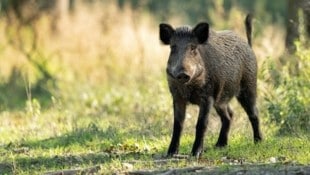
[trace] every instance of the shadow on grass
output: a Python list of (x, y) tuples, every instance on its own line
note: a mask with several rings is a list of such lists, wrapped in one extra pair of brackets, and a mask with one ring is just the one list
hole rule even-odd
[(124, 159), (126, 156), (126, 159), (139, 159), (142, 157), (147, 157), (151, 155), (136, 153), (111, 154), (103, 152), (98, 153), (77, 154), (59, 155), (54, 156), (48, 157), (50, 156), (27, 157), (23, 156), (21, 157), (15, 158), (13, 162), (6, 162), (0, 163), (0, 174), (22, 174), (28, 172), (27, 174), (31, 174), (31, 172), (44, 172), (56, 170), (69, 169), (76, 169), (73, 167), (88, 167), (96, 165), (112, 163), (116, 159)]
[[(90, 166), (109, 163), (114, 160), (123, 159), (139, 159), (147, 157), (152, 157), (152, 151), (148, 150), (143, 150), (135, 145), (135, 143), (124, 143), (126, 139), (139, 139), (138, 130), (130, 130), (127, 132), (121, 132), (117, 127), (109, 127), (105, 130), (98, 128), (96, 124), (90, 124), (88, 127), (77, 129), (69, 133), (63, 135), (42, 140), (30, 141), (24, 141), (20, 143), (12, 143), (3, 147), (5, 151), (10, 152), (14, 155), (14, 158), (0, 164), (0, 168), (3, 164), (4, 169), (0, 170), (0, 174), (2, 173), (7, 174), (14, 173), (14, 169), (28, 172), (35, 171), (44, 171), (52, 169), (64, 169), (72, 167)], [(57, 151), (58, 147), (64, 150), (68, 150), (68, 153), (63, 153), (56, 155), (53, 153), (49, 156), (48, 152), (54, 149)], [(40, 152), (37, 156), (33, 156), (31, 151)], [(83, 152), (94, 152), (92, 153), (81, 153), (81, 148)], [(163, 150), (158, 150), (157, 148), (156, 152), (163, 152)]]
[(26, 141), (21, 144), (21, 146), (25, 146), (30, 148), (30, 149), (34, 148), (49, 149), (55, 148), (68, 147), (72, 145), (84, 145), (95, 140), (103, 141), (99, 144), (107, 144), (109, 143), (114, 144), (121, 141), (124, 137), (117, 128), (113, 127), (110, 127), (105, 130), (103, 130), (99, 128), (94, 124), (90, 124), (88, 127), (75, 129), (74, 131), (64, 134), (60, 136), (48, 138), (49, 139), (30, 141)]
[(91, 123), (86, 127), (77, 129), (71, 132), (64, 134), (63, 135), (42, 140), (37, 140), (31, 141), (27, 140), (22, 142), (15, 145), (7, 146), (12, 148), (21, 147), (27, 147), (30, 149), (36, 149), (38, 148), (43, 149), (64, 148), (76, 145), (83, 145), (91, 147), (96, 146), (100, 146), (101, 149), (104, 149), (108, 147), (117, 145), (122, 143), (127, 140), (148, 140), (148, 138), (160, 137), (160, 134), (156, 133), (154, 134), (150, 131), (142, 131), (136, 128), (126, 129), (113, 126), (109, 126), (107, 129), (103, 130), (93, 123)]
[(38, 79), (35, 83), (31, 84), (31, 86), (27, 84), (25, 78), (22, 74), (21, 70), (14, 67), (10, 76), (7, 81), (0, 81), (0, 109), (2, 108), (8, 110), (19, 110), (24, 108), (27, 100), (31, 97), (33, 99), (37, 99), (40, 103), (42, 107), (48, 106), (51, 102), (51, 98), (52, 94), (49, 90), (56, 87), (56, 81), (51, 78), (45, 78), (45, 77)]
[[(52, 170), (68, 169), (74, 167), (81, 167), (99, 165), (105, 165), (114, 164), (114, 161), (129, 160), (153, 159), (153, 153), (165, 155), (166, 146), (161, 147), (149, 150), (144, 150), (136, 146), (136, 141), (141, 140), (142, 144), (145, 140), (155, 143), (150, 137), (150, 135), (146, 135), (143, 139), (141, 135), (142, 131), (135, 128), (131, 129), (117, 128), (116, 126), (110, 127), (104, 130), (98, 128), (96, 124), (91, 124), (87, 127), (77, 129), (64, 135), (47, 139), (34, 141), (24, 141), (18, 144), (10, 144), (0, 149), (4, 149), (4, 153), (0, 153), (0, 155), (8, 156), (6, 162), (0, 163), (0, 174), (16, 174), (15, 171), (20, 174), (27, 172), (44, 172)], [(205, 165), (214, 165), (235, 163), (242, 164), (245, 162), (250, 164), (268, 160), (272, 157), (279, 161), (279, 163), (296, 161), (307, 162), (308, 158), (303, 159), (296, 159), (305, 153), (309, 148), (307, 139), (291, 138), (273, 138), (265, 141), (260, 144), (256, 145), (245, 138), (241, 139), (232, 140), (231, 146), (221, 149), (215, 149), (210, 144), (206, 144), (207, 148), (200, 163), (206, 162)], [(187, 141), (180, 146), (183, 148), (183, 153), (189, 153), (192, 143), (188, 138)], [(62, 150), (61, 153), (55, 155), (54, 151), (58, 151), (58, 147)], [(158, 139), (160, 135), (154, 136)], [(134, 140), (129, 143), (128, 140)]]
[[(18, 171), (32, 172), (45, 171), (52, 169), (65, 169), (69, 167), (74, 167), (83, 166), (106, 163), (111, 162), (111, 156), (107, 154), (99, 153), (91, 153), (87, 154), (79, 154), (73, 155), (75, 154), (63, 155), (58, 155), (50, 157), (46, 156), (30, 157), (20, 157), (15, 159), (14, 162), (14, 168)], [(13, 171), (15, 170), (11, 170), (9, 171)], [(8, 168), (7, 171), (9, 170)]]

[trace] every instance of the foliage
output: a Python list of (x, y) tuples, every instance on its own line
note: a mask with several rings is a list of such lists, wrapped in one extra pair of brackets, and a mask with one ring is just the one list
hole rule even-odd
[(269, 118), (270, 122), (274, 122), (277, 127), (279, 127), (279, 134), (292, 134), (297, 135), (301, 132), (305, 133), (309, 133), (310, 119), (310, 81), (309, 83), (310, 75), (310, 50), (304, 48), (297, 42), (297, 52), (293, 55), (288, 56), (287, 62), (281, 68), (277, 68), (274, 61), (269, 60), (268, 59), (269, 63), (265, 64), (265, 71), (268, 71), (268, 74), (271, 86), (273, 85), (272, 90), (265, 94), (265, 107), (268, 111), (267, 116)]
[[(1, 107), (16, 109), (20, 108), (26, 104), (22, 103), (32, 98), (37, 98), (46, 105), (46, 101), (50, 99), (52, 89), (56, 88), (56, 80), (54, 74), (57, 68), (55, 65), (51, 66), (53, 63), (50, 56), (42, 50), (45, 50), (38, 44), (38, 40), (35, 29), (31, 26), (20, 26), (17, 22), (9, 26), (5, 26), (6, 37), (7, 43), (4, 43), (3, 46), (6, 50), (13, 49), (25, 58), (29, 64), (32, 70), (30, 75), (29, 71), (25, 70), (26, 66), (20, 67), (14, 64), (13, 67), (7, 78), (3, 77), (3, 79), (0, 83), (0, 90), (3, 92), (0, 97), (0, 102), (2, 105)], [(13, 98), (11, 93), (15, 94)]]
[(213, 13), (219, 13), (224, 16), (230, 13), (233, 8), (237, 6), (244, 11), (248, 13), (250, 12), (256, 14), (257, 18), (265, 22), (277, 22), (284, 23), (284, 19), (282, 18), (286, 16), (286, 1), (278, 1), (258, 0), (254, 0), (250, 1), (246, 0), (233, 0), (235, 1), (227, 0), (198, 0), (190, 2), (186, 0), (170, 1), (162, 1), (150, 0), (146, 1), (140, 0), (132, 0), (126, 1), (122, 0), (118, 0), (120, 6), (122, 7), (127, 3), (131, 5), (135, 9), (146, 9), (150, 11), (155, 16), (161, 20), (166, 21), (172, 16), (176, 14), (184, 19), (182, 20), (189, 24), (193, 21), (206, 20), (212, 23), (216, 22), (212, 20)]

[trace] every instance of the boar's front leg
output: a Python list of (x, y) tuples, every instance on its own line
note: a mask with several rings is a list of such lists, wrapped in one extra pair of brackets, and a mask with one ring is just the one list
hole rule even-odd
[(184, 122), (186, 109), (186, 101), (185, 101), (181, 99), (175, 99), (174, 97), (173, 101), (174, 117), (173, 133), (170, 145), (168, 151), (167, 155), (169, 156), (173, 156), (173, 155), (178, 153), (179, 145)]
[(213, 104), (213, 99), (211, 98), (209, 98), (205, 100), (202, 100), (201, 104), (199, 106), (199, 114), (197, 123), (196, 128), (196, 134), (194, 144), (191, 152), (193, 156), (198, 157), (200, 156), (203, 150), (203, 142), (205, 133), (207, 126), (208, 120), (208, 116), (210, 109)]

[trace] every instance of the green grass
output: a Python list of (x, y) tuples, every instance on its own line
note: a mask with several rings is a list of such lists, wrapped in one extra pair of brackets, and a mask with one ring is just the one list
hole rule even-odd
[[(74, 169), (91, 167), (97, 165), (101, 167), (100, 173), (108, 173), (145, 169), (161, 170), (171, 168), (194, 166), (227, 167), (237, 164), (287, 163), (310, 164), (310, 141), (308, 136), (294, 136), (278, 137), (269, 132), (271, 125), (261, 127), (265, 134), (265, 139), (262, 143), (255, 145), (252, 140), (249, 123), (244, 114), (235, 120), (231, 133), (228, 147), (221, 149), (214, 148), (218, 134), (219, 128), (215, 121), (219, 118), (211, 114), (210, 128), (205, 139), (205, 152), (201, 159), (197, 160), (193, 158), (176, 161), (172, 160), (165, 163), (159, 163), (154, 160), (164, 159), (167, 148), (169, 144), (172, 124), (172, 115), (171, 100), (166, 85), (165, 79), (161, 76), (156, 84), (146, 80), (143, 84), (129, 84), (125, 87), (119, 86), (117, 91), (113, 88), (96, 88), (90, 89), (86, 86), (82, 88), (73, 89), (69, 91), (77, 93), (70, 98), (52, 98), (53, 103), (47, 108), (42, 108), (37, 100), (28, 101), (24, 110), (2, 112), (0, 116), (2, 121), (0, 135), (1, 144), (0, 149), (0, 174), (35, 174), (66, 169)], [(185, 124), (184, 134), (181, 140), (180, 153), (189, 155), (193, 141), (197, 110), (191, 107), (189, 111), (190, 115)], [(244, 113), (235, 104), (237, 113)], [(133, 166), (128, 169), (126, 162)], [(146, 88), (150, 86), (154, 88)]]
[[(177, 162), (171, 162), (163, 165), (152, 162), (153, 160), (164, 157), (169, 141), (169, 135), (164, 135), (159, 137), (147, 138), (137, 135), (136, 131), (128, 132), (118, 132), (119, 128), (110, 128), (103, 130), (93, 124), (88, 127), (73, 131), (57, 137), (39, 140), (30, 140), (7, 144), (2, 146), (0, 150), (2, 164), (6, 164), (8, 168), (2, 169), (1, 173), (14, 174), (38, 174), (49, 171), (74, 168), (89, 167), (100, 164), (102, 172), (107, 173), (126, 171), (122, 163), (132, 163), (135, 169), (166, 169), (170, 167), (201, 166), (217, 166), (224, 167), (228, 165), (244, 163), (252, 164), (263, 163), (271, 163), (271, 158), (275, 158), (276, 163), (294, 163), (309, 164), (310, 160), (310, 151), (309, 138), (282, 137), (268, 138), (258, 145), (253, 144), (251, 140), (246, 138), (236, 137), (231, 138), (230, 145), (226, 148), (220, 149), (214, 148), (210, 142), (215, 140), (215, 136), (208, 136), (211, 138), (206, 140), (206, 151), (201, 159), (197, 160), (181, 160)], [(192, 139), (192, 135), (185, 135), (181, 146), (183, 154), (189, 154)]]

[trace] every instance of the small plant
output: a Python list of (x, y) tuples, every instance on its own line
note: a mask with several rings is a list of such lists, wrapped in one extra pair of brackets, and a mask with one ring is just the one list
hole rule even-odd
[(310, 75), (310, 51), (304, 48), (298, 43), (296, 43), (297, 49), (296, 54), (289, 57), (290, 61), (285, 64), (279, 71), (273, 63), (272, 61), (264, 66), (268, 66), (269, 72), (269, 76), (272, 77), (273, 89), (270, 93), (266, 94), (265, 105), (268, 112), (266, 115), (270, 121), (275, 123), (279, 128), (278, 132), (280, 135), (287, 134), (295, 134), (300, 132), (309, 133), (310, 129), (310, 99), (310, 81), (309, 83)]

